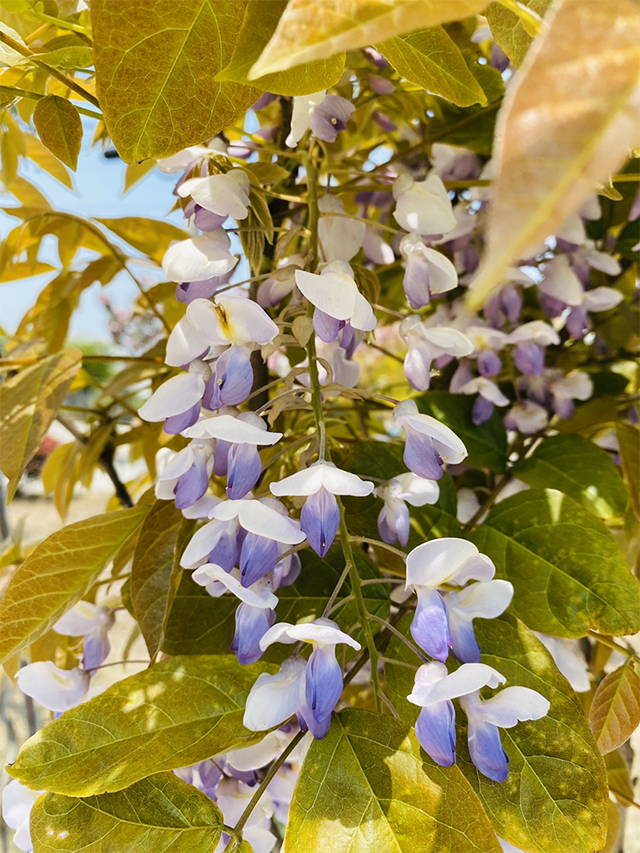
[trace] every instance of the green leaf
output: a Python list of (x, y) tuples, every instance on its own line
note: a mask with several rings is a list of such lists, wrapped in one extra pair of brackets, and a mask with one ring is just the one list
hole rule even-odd
[[(494, 39), (498, 45), (517, 67), (521, 64), (533, 40), (532, 36), (526, 30), (522, 20), (519, 16), (499, 2), (493, 2), (488, 7), (485, 12)], [(551, 0), (521, 0), (522, 4), (538, 15), (543, 17), (551, 4)]]
[(73, 185), (72, 179), (66, 168), (59, 159), (50, 152), (35, 135), (26, 135), (27, 154), (28, 158), (32, 160), (42, 169), (47, 172), (58, 181), (64, 185), (72, 189)]
[(131, 573), (131, 598), (135, 614), (149, 652), (150, 659), (154, 660), (163, 642), (168, 617), (182, 574), (179, 561), (176, 557), (178, 540), (184, 537), (184, 527), (190, 533), (193, 527), (192, 523), (185, 524), (185, 519), (172, 501), (158, 500), (153, 506), (142, 524), (133, 558)]
[(438, 26), (389, 39), (377, 44), (376, 48), (390, 63), (402, 77), (434, 94), (440, 95), (460, 106), (469, 106), (476, 103), (487, 104), (486, 95), (469, 69), (459, 48), (442, 27)]
[(65, 71), (90, 68), (93, 64), (93, 52), (90, 47), (71, 45), (70, 46), (59, 48), (49, 52), (38, 54), (37, 60), (51, 67), (59, 68)]
[(608, 454), (587, 439), (578, 435), (557, 435), (544, 440), (537, 446), (532, 455), (517, 462), (512, 469), (513, 475), (529, 485), (539, 489), (550, 488), (564, 492), (596, 515), (604, 518), (623, 514), (627, 505), (628, 498), (625, 486)]
[[(27, 59), (22, 54), (0, 41), (0, 65), (5, 65), (11, 67), (24, 63)], [(15, 41), (26, 47), (24, 40), (20, 34), (15, 30), (2, 21), (0, 21), (0, 31)]]
[(252, 186), (250, 192), (250, 205), (244, 227), (252, 230), (241, 231), (239, 236), (247, 259), (254, 274), (259, 274), (263, 258), (265, 239), (272, 244), (274, 235), (271, 213), (263, 193)]
[(471, 536), (478, 548), (495, 562), (498, 576), (514, 584), (513, 612), (534, 630), (560, 637), (582, 637), (591, 629), (610, 635), (634, 634), (640, 629), (640, 586), (629, 570), (614, 538), (602, 522), (560, 492), (530, 490), (508, 498), (492, 509), (487, 519)]
[(323, 740), (314, 740), (305, 759), (294, 794), (285, 839), (285, 849), (321, 853), (441, 853), (445, 851), (499, 853), (500, 845), (473, 791), (457, 767), (441, 768), (423, 754), (412, 729), (388, 717), (362, 710), (348, 709), (335, 715), (329, 733)]
[(628, 658), (625, 664), (606, 676), (599, 685), (593, 698), (589, 713), (589, 722), (599, 748), (603, 754), (611, 752), (623, 744), (640, 724), (640, 678), (636, 670), (636, 663), (633, 658)]
[[(169, 616), (163, 650), (166, 654), (226, 654), (229, 650), (235, 629), (235, 615), (238, 601), (233, 595), (224, 595), (218, 598), (211, 597), (204, 588), (194, 583), (189, 572), (185, 570)], [(344, 568), (344, 559), (340, 547), (334, 546), (323, 560), (309, 549), (300, 552), (302, 570), (294, 584), (278, 589), (277, 620), (295, 623), (300, 620), (309, 620), (322, 616), (330, 596)], [(368, 611), (383, 619), (389, 614), (389, 599), (387, 585), (367, 584), (362, 589)], [(349, 631), (359, 619), (355, 602), (350, 602), (333, 613), (331, 617), (345, 630)], [(377, 577), (377, 569), (361, 550), (356, 549), (355, 556), (361, 577), (371, 579)], [(281, 662), (290, 652), (287, 646), (275, 644), (266, 652), (265, 659)], [(350, 593), (350, 584), (347, 578), (336, 603)], [(353, 636), (362, 641), (357, 631)]]
[(620, 421), (616, 426), (616, 432), (619, 444), (621, 465), (628, 486), (632, 506), (636, 515), (640, 518), (640, 430), (632, 424)]
[(509, 758), (509, 776), (505, 783), (495, 783), (480, 774), (471, 763), (466, 748), (466, 731), (460, 733), (458, 754), (461, 768), (478, 794), (499, 836), (521, 849), (546, 853), (591, 853), (601, 848), (605, 836), (608, 787), (604, 763), (596, 747), (580, 702), (538, 639), (518, 620), (506, 615), (498, 619), (474, 621), (483, 662), (495, 668), (507, 678), (507, 684), (524, 686), (538, 691), (551, 702), (549, 714), (538, 721), (519, 723), (514, 728), (501, 730), (501, 740)]
[(278, 164), (265, 161), (257, 161), (253, 163), (247, 163), (244, 168), (253, 176), (260, 185), (271, 185), (276, 184), (288, 177), (290, 172)]
[(50, 356), (4, 380), (0, 386), (0, 469), (9, 480), (8, 491), (8, 501), (13, 498), (20, 478), (26, 466), (38, 450), (44, 437), (65, 399), (72, 383), (82, 366), (82, 353), (76, 349), (68, 349), (63, 352)]
[(54, 95), (48, 95), (37, 101), (33, 114), (33, 121), (43, 145), (63, 163), (75, 172), (78, 158), (80, 151), (83, 133), (82, 122), (79, 114), (75, 106), (65, 98)]
[(256, 677), (263, 672), (274, 673), (275, 666), (261, 663), (242, 667), (233, 656), (173, 657), (117, 683), (90, 701), (68, 711), (41, 730), (24, 744), (14, 764), (8, 768), (11, 775), (30, 787), (80, 797), (121, 790), (146, 777), (162, 771), (190, 765), (227, 751), (249, 745), (261, 739), (263, 735), (243, 728), (242, 722), (246, 699)]
[(267, 74), (285, 70), (305, 62), (328, 58), (339, 51), (355, 49), (417, 29), (435, 26), (446, 21), (458, 20), (482, 11), (487, 0), (457, 0), (453, 4), (444, 0), (290, 0), (274, 34), (251, 70), (250, 76), (252, 80)]
[(50, 536), (35, 549), (12, 577), (0, 602), (0, 663), (42, 636), (91, 586), (106, 564), (140, 524), (148, 511), (148, 506), (138, 507), (100, 515), (69, 525)]
[(507, 443), (506, 431), (501, 417), (496, 413), (486, 422), (479, 426), (473, 424), (472, 417), (473, 399), (468, 396), (450, 394), (444, 391), (431, 391), (414, 399), (421, 413), (430, 415), (453, 430), (464, 443), (468, 451), (468, 456), (465, 462), (472, 467), (488, 468), (497, 473), (503, 473), (506, 467)]
[(138, 0), (134, 3), (123, 3), (119, 0), (93, 0), (91, 10), (97, 91), (109, 133), (122, 159), (128, 163), (171, 155), (186, 147), (212, 138), (244, 113), (259, 96), (259, 89), (235, 83), (215, 83), (214, 77), (231, 59), (236, 38), (242, 26), (246, 4), (245, 0), (200, 0), (188, 3), (176, 3), (171, 0)]
[[(247, 3), (244, 21), (229, 65), (216, 75), (216, 81), (230, 81), (249, 84), (248, 73), (271, 38), (281, 16), (287, 5), (287, 0), (270, 0), (270, 2), (257, 4), (252, 2)], [(252, 84), (274, 94), (299, 96), (314, 93), (337, 84), (343, 73), (345, 57), (343, 51), (328, 58), (296, 66), (292, 69), (262, 76)]]
[(190, 237), (188, 233), (169, 222), (141, 217), (122, 217), (118, 218), (100, 218), (96, 220), (130, 245), (152, 258), (160, 266), (164, 255), (172, 242), (184, 240)]
[(623, 805), (630, 805), (634, 798), (634, 794), (633, 785), (628, 764), (620, 750), (616, 750), (605, 754), (605, 761), (610, 790)]
[(632, 0), (611, 0), (605, 3), (585, 3), (580, 0), (558, 0), (545, 18), (545, 25), (521, 70), (507, 90), (495, 134), (494, 159), (496, 171), (484, 258), (466, 297), (470, 310), (478, 310), (492, 291), (502, 283), (506, 269), (520, 259), (527, 258), (577, 210), (596, 185), (606, 183), (618, 167), (624, 163), (637, 138), (635, 93), (640, 79), (640, 6)]
[(220, 839), (223, 819), (218, 807), (205, 794), (168, 771), (137, 782), (121, 792), (103, 794), (82, 799), (49, 793), (37, 801), (30, 814), (30, 831), (35, 853), (75, 853), (81, 849), (84, 853), (103, 853), (107, 850), (152, 853), (167, 851), (174, 853), (211, 853)]

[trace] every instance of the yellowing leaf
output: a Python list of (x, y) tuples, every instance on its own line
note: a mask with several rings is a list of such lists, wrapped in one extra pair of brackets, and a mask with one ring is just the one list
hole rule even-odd
[(140, 217), (123, 217), (112, 219), (96, 219), (130, 245), (152, 258), (160, 265), (163, 257), (171, 242), (187, 239), (189, 235), (183, 230), (168, 222)]
[(71, 349), (49, 357), (5, 380), (0, 386), (0, 470), (9, 478), (8, 499), (12, 499), (23, 471), (38, 449), (49, 427), (64, 401), (74, 377), (80, 371), (82, 355), (79, 350)]
[(223, 821), (220, 811), (210, 798), (171, 772), (157, 774), (136, 783), (123, 791), (80, 799), (50, 793), (38, 800), (30, 814), (30, 832), (35, 851), (54, 850), (58, 853), (74, 853), (80, 849), (85, 853), (105, 853), (105, 839), (108, 838), (109, 850), (155, 853), (166, 850), (175, 853), (211, 853), (219, 840)]
[(600, 751), (605, 754), (615, 750), (627, 740), (640, 723), (640, 678), (635, 669), (635, 662), (629, 658), (625, 664), (605, 677), (596, 690), (589, 713), (589, 722)]
[(415, 30), (434, 26), (447, 21), (458, 20), (482, 11), (487, 4), (486, 0), (290, 0), (274, 34), (250, 72), (249, 79), (254, 80), (266, 74), (285, 70), (302, 63), (330, 57), (340, 51), (358, 48)]
[(90, 68), (93, 64), (93, 53), (90, 47), (71, 45), (66, 47), (60, 48), (49, 52), (38, 54), (37, 60), (47, 65), (67, 71), (75, 69), (81, 69)]
[[(26, 61), (24, 56), (20, 53), (4, 43), (0, 41), (0, 65), (6, 65), (10, 67), (17, 65)], [(0, 31), (22, 45), (26, 45), (21, 35), (5, 23), (0, 20)]]
[[(233, 81), (248, 84), (248, 73), (269, 41), (287, 4), (286, 0), (270, 0), (265, 3), (248, 2), (244, 22), (229, 65), (215, 77), (216, 81)], [(255, 85), (274, 94), (291, 95), (301, 95), (314, 93), (334, 85), (339, 81), (343, 73), (345, 57), (343, 52), (331, 57), (297, 66), (293, 69), (266, 75), (255, 81)]]
[(476, 103), (487, 104), (487, 97), (476, 79), (469, 69), (459, 48), (443, 28), (439, 26), (392, 38), (376, 44), (376, 48), (390, 63), (402, 77), (434, 94), (441, 95), (459, 106), (469, 106)]
[(285, 841), (285, 849), (302, 853), (438, 853), (445, 851), (499, 853), (501, 848), (479, 801), (457, 766), (442, 769), (422, 752), (413, 730), (389, 717), (363, 710), (348, 709), (335, 716), (325, 739), (313, 741), (304, 762), (292, 803)]
[(70, 525), (55, 533), (42, 542), (14, 574), (0, 602), (0, 663), (44, 634), (82, 595), (89, 588), (105, 565), (139, 525), (149, 510), (146, 506), (96, 516)]
[(598, 184), (602, 184), (626, 157), (638, 134), (637, 112), (640, 74), (640, 5), (630, 0), (608, 0), (604, 2), (584, 2), (580, 0), (560, 0), (547, 17), (547, 30), (536, 39), (517, 78), (509, 88), (498, 121), (494, 151), (498, 176), (491, 205), (485, 257), (469, 292), (468, 302), (473, 311), (481, 306), (493, 289), (501, 284), (504, 271), (512, 262), (528, 257), (546, 237), (555, 232)]
[(259, 96), (260, 90), (235, 83), (215, 83), (214, 76), (230, 62), (236, 37), (242, 27), (246, 0), (198, 0), (177, 3), (173, 0), (138, 0), (131, 2), (116, 0), (94, 0), (91, 5), (97, 92), (109, 133), (122, 159), (128, 163), (170, 155), (190, 145), (208, 140), (238, 118)]
[(90, 701), (68, 711), (40, 731), (24, 744), (15, 762), (9, 769), (11, 775), (33, 788), (82, 797), (121, 790), (155, 773), (193, 764), (224, 752), (249, 745), (263, 738), (263, 733), (246, 730), (242, 723), (247, 696), (258, 675), (264, 672), (274, 673), (278, 667), (268, 664), (240, 665), (234, 656), (196, 656), (173, 657), (117, 683)]
[[(498, 45), (515, 65), (519, 66), (522, 62), (528, 49), (533, 41), (532, 36), (528, 33), (522, 20), (518, 15), (498, 2), (493, 2), (488, 7), (485, 12), (493, 37)], [(542, 18), (551, 4), (552, 0), (521, 0), (522, 4)]]
[[(182, 573), (176, 554), (176, 547), (185, 519), (172, 501), (158, 500), (152, 507), (141, 528), (133, 560), (131, 575), (131, 598), (133, 607), (152, 661), (163, 643), (168, 615), (179, 584)], [(193, 525), (188, 523), (189, 532)]]
[(49, 151), (35, 135), (28, 135), (26, 137), (27, 156), (31, 159), (42, 169), (47, 172), (58, 181), (68, 187), (73, 189), (73, 183), (68, 171), (59, 159)]
[(73, 104), (65, 98), (54, 95), (48, 95), (37, 102), (33, 114), (33, 118), (36, 129), (43, 145), (60, 160), (74, 171), (76, 170), (78, 157), (80, 151), (83, 132), (82, 124), (79, 113)]

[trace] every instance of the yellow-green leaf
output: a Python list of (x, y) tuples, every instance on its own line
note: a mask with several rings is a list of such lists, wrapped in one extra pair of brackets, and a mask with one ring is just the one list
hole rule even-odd
[(172, 853), (210, 853), (215, 849), (221, 834), (223, 819), (218, 807), (205, 794), (172, 773), (158, 773), (136, 783), (123, 791), (81, 799), (50, 793), (37, 801), (30, 814), (30, 831), (35, 853), (75, 853), (81, 849), (84, 853), (103, 853), (107, 851), (134, 851), (138, 853), (158, 853), (163, 850)]
[(81, 118), (75, 106), (68, 99), (54, 95), (48, 95), (37, 102), (33, 114), (34, 125), (43, 144), (47, 149), (75, 172), (80, 151), (83, 133)]
[(68, 711), (29, 739), (23, 746), (14, 764), (8, 768), (11, 775), (30, 787), (80, 797), (121, 790), (155, 773), (193, 764), (223, 752), (249, 745), (261, 739), (263, 734), (245, 729), (242, 723), (247, 696), (258, 675), (264, 672), (274, 673), (278, 667), (268, 664), (240, 665), (233, 655), (174, 657), (117, 683), (90, 701)]
[(509, 87), (498, 121), (494, 151), (497, 177), (490, 212), (485, 256), (469, 292), (468, 303), (473, 310), (481, 306), (489, 294), (501, 283), (506, 268), (518, 259), (526, 258), (576, 210), (597, 184), (605, 183), (638, 138), (637, 113), (638, 84), (640, 79), (640, 6), (632, 0), (608, 0), (604, 2), (584, 2), (580, 0), (558, 0), (547, 16), (548, 27), (537, 37), (513, 85)]
[[(248, 72), (269, 41), (287, 4), (286, 0), (271, 0), (265, 3), (248, 2), (244, 22), (229, 65), (216, 75), (216, 81), (231, 81), (248, 84)], [(334, 85), (340, 80), (344, 68), (345, 54), (341, 52), (332, 57), (297, 66), (293, 69), (266, 75), (254, 81), (255, 85), (274, 94), (291, 95), (301, 95), (314, 93)]]
[(215, 83), (214, 76), (231, 61), (234, 44), (243, 22), (246, 0), (195, 0), (177, 3), (173, 0), (138, 0), (131, 2), (116, 0), (93, 0), (91, 7), (97, 91), (109, 133), (122, 159), (128, 163), (170, 155), (190, 145), (208, 140), (238, 118), (259, 96), (261, 90), (236, 83)]
[(442, 27), (438, 26), (418, 31), (407, 35), (395, 37), (376, 44), (376, 48), (390, 63), (402, 77), (434, 94), (441, 95), (459, 106), (469, 106), (476, 103), (487, 104), (487, 97), (476, 79), (469, 69), (460, 50), (453, 40)]
[(620, 456), (622, 468), (628, 486), (632, 506), (636, 515), (640, 518), (640, 430), (632, 424), (620, 421), (616, 426), (616, 431), (620, 449)]
[(123, 217), (112, 219), (96, 219), (130, 245), (147, 255), (160, 265), (163, 257), (171, 242), (187, 239), (189, 235), (183, 230), (168, 222), (140, 217)]
[(60, 160), (49, 151), (40, 141), (35, 135), (27, 135), (26, 138), (27, 156), (31, 159), (42, 169), (47, 172), (58, 181), (68, 187), (73, 189), (73, 183), (70, 174)]
[(605, 677), (596, 690), (589, 713), (589, 722), (600, 751), (605, 754), (615, 750), (627, 740), (640, 723), (640, 678), (637, 673), (633, 659), (628, 659), (625, 664)]
[[(0, 41), (0, 65), (5, 65), (11, 67), (17, 65), (26, 61), (25, 57), (20, 53), (4, 43)], [(0, 31), (7, 35), (8, 37), (24, 46), (26, 46), (21, 35), (2, 21), (0, 21)]]
[(9, 478), (8, 499), (12, 499), (23, 471), (38, 449), (49, 427), (64, 401), (72, 382), (82, 366), (82, 355), (79, 350), (71, 349), (49, 357), (5, 380), (0, 386), (0, 470)]
[(74, 45), (59, 48), (49, 52), (38, 54), (37, 59), (48, 66), (61, 69), (67, 71), (75, 69), (81, 69), (90, 68), (93, 64), (93, 52), (90, 47)]
[[(168, 615), (178, 587), (182, 573), (176, 554), (176, 548), (185, 520), (173, 501), (159, 500), (154, 504), (142, 525), (133, 559), (131, 574), (131, 598), (135, 614), (152, 661), (163, 643)], [(192, 531), (192, 524), (188, 522), (188, 530)]]
[[(499, 2), (493, 2), (488, 7), (485, 13), (493, 36), (498, 45), (517, 67), (521, 64), (533, 40), (523, 23), (522, 18)], [(520, 0), (522, 4), (541, 17), (543, 17), (551, 4), (552, 0)]]
[(254, 80), (264, 75), (288, 69), (300, 64), (331, 57), (340, 51), (358, 48), (405, 33), (459, 19), (481, 12), (487, 4), (486, 0), (384, 0), (290, 0), (274, 34), (250, 72), (249, 79)]
[(363, 710), (350, 710), (337, 714), (325, 739), (313, 741), (305, 759), (292, 803), (285, 841), (285, 849), (302, 853), (442, 853), (447, 850), (462, 853), (499, 853), (501, 848), (478, 799), (457, 766), (442, 769), (422, 752), (413, 730), (389, 717)]
[(97, 516), (72, 524), (53, 534), (38, 546), (12, 577), (0, 602), (0, 663), (44, 634), (89, 588), (105, 565), (140, 524), (148, 511), (148, 507), (143, 506)]

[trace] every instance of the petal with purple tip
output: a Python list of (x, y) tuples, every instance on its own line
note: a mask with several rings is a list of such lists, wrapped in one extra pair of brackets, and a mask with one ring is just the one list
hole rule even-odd
[(336, 499), (334, 495), (322, 487), (314, 494), (308, 497), (302, 509), (300, 520), (301, 529), (306, 535), (310, 545), (320, 557), (324, 557), (331, 546), (335, 537), (340, 521), (340, 514)]
[(455, 762), (456, 738), (454, 707), (450, 701), (443, 701), (422, 709), (415, 724), (416, 735), (423, 749), (439, 766), (452, 766)]
[(421, 587), (418, 591), (418, 602), (414, 618), (411, 627), (411, 633), (418, 646), (429, 655), (439, 661), (445, 661), (448, 657), (451, 640), (449, 631), (447, 607), (442, 595), (436, 590)]

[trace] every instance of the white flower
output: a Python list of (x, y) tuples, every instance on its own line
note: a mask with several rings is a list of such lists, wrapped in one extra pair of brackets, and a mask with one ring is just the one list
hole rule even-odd
[(408, 350), (404, 362), (405, 375), (415, 389), (422, 391), (428, 390), (430, 383), (430, 369), (432, 360), (445, 355), (457, 358), (469, 355), (473, 352), (473, 345), (463, 333), (452, 327), (427, 327), (418, 315), (411, 315), (400, 324), (399, 331), (400, 335), (407, 344)]
[(169, 366), (181, 367), (202, 356), (208, 352), (210, 345), (202, 339), (193, 325), (189, 321), (185, 315), (176, 324), (172, 330), (167, 341), (165, 361)]
[(265, 446), (274, 445), (282, 438), (282, 433), (268, 431), (265, 423), (259, 416), (252, 412), (245, 412), (234, 414), (221, 414), (203, 418), (183, 433), (186, 437), (203, 439), (210, 438), (217, 439), (234, 444), (245, 444)]
[(208, 147), (198, 145), (189, 147), (169, 157), (163, 158), (156, 161), (156, 165), (162, 172), (170, 174), (175, 174), (186, 170), (199, 160), (213, 152)]
[(511, 408), (505, 417), (505, 424), (508, 429), (516, 430), (524, 434), (531, 434), (540, 431), (545, 428), (548, 422), (548, 414), (546, 409), (540, 405), (530, 400), (524, 400), (517, 403)]
[(284, 143), (289, 147), (295, 148), (311, 125), (311, 120), (315, 107), (321, 104), (326, 94), (326, 89), (312, 94), (301, 96), (295, 96), (293, 99), (293, 107), (291, 121), (291, 130)]
[(444, 583), (461, 586), (471, 579), (488, 582), (495, 575), (495, 566), (489, 557), (480, 553), (475, 545), (469, 541), (453, 537), (447, 537), (426, 542), (413, 549), (407, 556), (405, 588), (417, 590), (421, 588), (436, 589)]
[(512, 344), (517, 344), (525, 342), (532, 342), (540, 346), (557, 345), (561, 342), (558, 334), (553, 327), (543, 321), (537, 320), (523, 324), (511, 332), (508, 337), (508, 342)]
[(253, 731), (265, 731), (279, 725), (295, 714), (304, 703), (305, 695), (305, 676), (307, 663), (303, 658), (287, 658), (275, 675), (261, 674), (253, 686), (247, 700), (243, 721), (244, 726)]
[(569, 682), (574, 691), (578, 693), (588, 692), (591, 688), (591, 683), (589, 677), (588, 666), (584, 656), (580, 650), (577, 642), (534, 632), (538, 638), (550, 653), (558, 669)]
[(570, 306), (576, 306), (582, 304), (584, 293), (583, 286), (570, 265), (567, 255), (558, 255), (545, 264), (543, 280), (537, 285), (540, 291)]
[(406, 439), (405, 449), (403, 458), (408, 468), (416, 474), (426, 479), (439, 479), (442, 474), (442, 465), (446, 462), (454, 464), (462, 462), (467, 455), (467, 450), (463, 443), (453, 431), (432, 417), (419, 413), (415, 401), (406, 400), (396, 406), (393, 413), (394, 422), (405, 431)]
[(300, 291), (314, 306), (333, 318), (342, 321), (349, 320), (353, 328), (370, 331), (376, 327), (375, 315), (369, 303), (359, 291), (354, 279), (351, 267), (343, 261), (334, 261), (325, 267), (319, 275), (297, 269), (295, 275), (296, 283)]
[(196, 299), (187, 307), (187, 318), (202, 339), (212, 346), (233, 344), (243, 346), (254, 344), (263, 345), (271, 343), (278, 333), (278, 327), (260, 306), (247, 298), (236, 295), (226, 294), (216, 297), (214, 302), (203, 299)]
[(199, 361), (193, 361), (186, 372), (170, 378), (159, 386), (149, 399), (138, 410), (139, 417), (151, 422), (158, 422), (186, 412), (201, 401), (205, 391), (206, 383), (210, 376), (210, 368), (206, 363)]
[(45, 708), (55, 712), (63, 712), (79, 704), (83, 699), (89, 687), (90, 681), (89, 673), (77, 667), (69, 670), (64, 670), (58, 667), (51, 661), (39, 661), (20, 668), (16, 675), (16, 680), (21, 691), (34, 699)]
[(366, 230), (366, 223), (355, 219), (350, 219), (345, 216), (332, 216), (331, 214), (345, 214), (344, 205), (338, 197), (327, 193), (319, 199), (318, 206), (321, 214), (318, 225), (318, 234), (322, 256), (325, 261), (338, 261), (348, 262), (355, 256), (363, 244)]
[(237, 568), (227, 572), (220, 566), (213, 564), (204, 564), (195, 570), (192, 575), (192, 579), (200, 586), (204, 586), (212, 597), (218, 597), (228, 591), (234, 595), (243, 602), (251, 606), (261, 609), (276, 609), (279, 599), (274, 595), (272, 582), (268, 576), (261, 578), (249, 587), (242, 587), (240, 580), (240, 572)]
[(272, 505), (278, 503), (269, 498), (258, 500), (247, 499), (223, 501), (215, 506), (212, 511), (213, 518), (225, 522), (236, 520), (246, 530), (250, 533), (286, 544), (293, 545), (301, 543), (305, 538), (294, 521), (286, 514), (282, 514)]
[(457, 392), (466, 395), (480, 394), (480, 396), (497, 406), (504, 406), (509, 405), (510, 401), (500, 390), (497, 384), (491, 380), (483, 376), (479, 376), (470, 380), (462, 385)]
[(200, 206), (220, 216), (229, 216), (235, 220), (242, 220), (248, 215), (249, 196), (251, 184), (248, 175), (241, 169), (233, 169), (227, 173), (189, 179), (180, 185), (177, 191), (179, 196), (183, 198), (190, 196)]
[(180, 283), (184, 282), (199, 281), (224, 275), (232, 270), (238, 264), (238, 258), (230, 253), (230, 240), (228, 234), (222, 228), (203, 235), (174, 243), (169, 248), (164, 256), (162, 266), (168, 280)]
[(438, 176), (432, 173), (426, 180), (417, 182), (407, 175), (402, 175), (394, 182), (393, 195), (397, 202), (394, 217), (400, 226), (408, 232), (415, 232), (424, 236), (445, 235), (454, 228), (457, 224), (446, 188)]
[(114, 612), (107, 607), (80, 600), (69, 611), (54, 624), (53, 629), (59, 634), (84, 638), (83, 666), (85, 670), (90, 670), (100, 665), (108, 656), (110, 649), (108, 634), (115, 621)]
[(13, 840), (16, 847), (29, 853), (33, 850), (29, 829), (29, 823), (31, 808), (38, 798), (46, 792), (42, 790), (33, 790), (23, 785), (17, 780), (12, 780), (2, 789), (2, 815), (5, 822), (8, 826), (16, 831)]
[(371, 494), (374, 488), (373, 483), (362, 480), (356, 475), (338, 468), (332, 463), (324, 461), (318, 461), (307, 468), (270, 485), (271, 492), (277, 496), (289, 496), (293, 495), (306, 496), (312, 495), (323, 488), (335, 495), (344, 495), (365, 496)]

